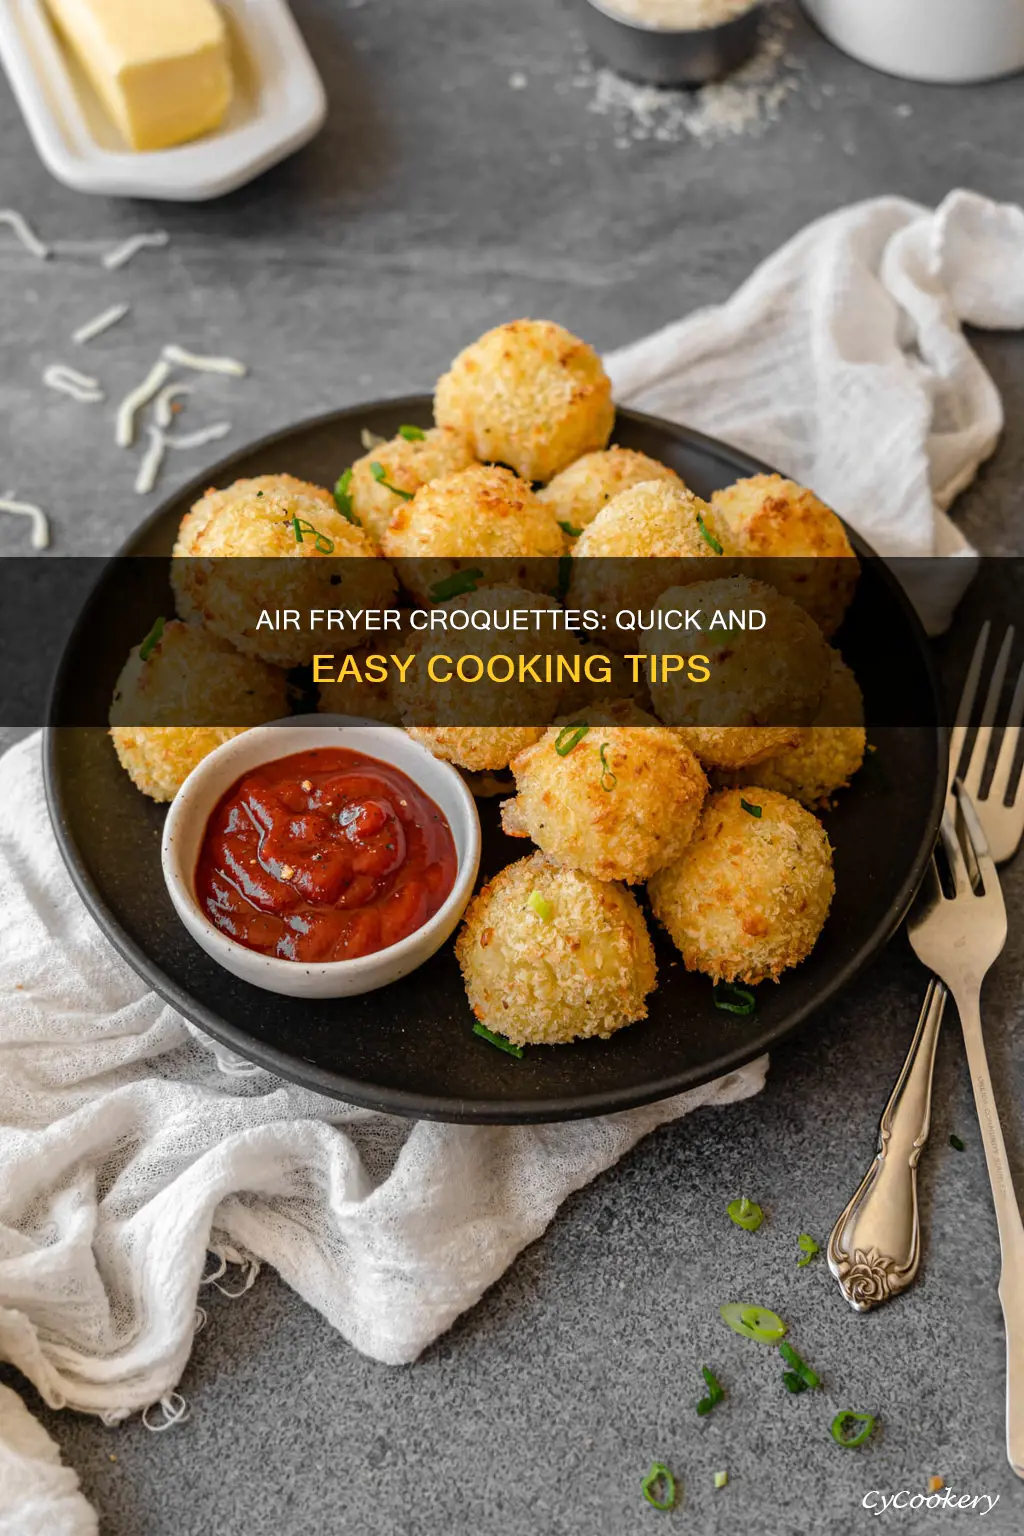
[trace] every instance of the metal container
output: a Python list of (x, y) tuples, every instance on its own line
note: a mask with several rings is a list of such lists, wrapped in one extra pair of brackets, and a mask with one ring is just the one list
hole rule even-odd
[(662, 87), (698, 87), (733, 72), (756, 51), (763, 6), (759, 3), (723, 24), (698, 29), (676, 30), (651, 26), (615, 13), (595, 0), (576, 0), (577, 10), (590, 48), (618, 74)]
[(881, 71), (912, 80), (935, 83), (972, 83), (996, 78), (1024, 70), (1024, 0), (802, 0), (808, 14), (830, 41), (853, 57)]

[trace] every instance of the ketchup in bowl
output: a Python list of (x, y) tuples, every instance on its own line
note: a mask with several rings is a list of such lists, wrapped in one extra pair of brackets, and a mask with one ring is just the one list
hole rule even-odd
[(345, 960), (377, 952), (412, 934), (439, 910), (454, 886), (458, 860), (451, 829), (441, 809), (403, 772), (391, 764), (346, 748), (319, 748), (264, 763), (239, 778), (221, 798), (207, 821), (194, 875), (195, 894), (202, 911), (220, 931), (247, 948), (282, 959), (311, 963)]

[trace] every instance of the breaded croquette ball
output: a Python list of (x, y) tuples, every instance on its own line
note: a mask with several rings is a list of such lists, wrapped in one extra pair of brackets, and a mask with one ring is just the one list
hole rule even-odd
[(751, 476), (713, 494), (710, 504), (719, 520), (727, 555), (748, 557), (754, 562), (750, 572), (785, 593), (808, 611), (827, 637), (836, 632), (852, 597), (858, 575), (857, 561), (839, 517), (809, 490), (774, 473)]
[[(650, 684), (654, 711), (664, 723), (675, 728), (706, 767), (740, 768), (794, 747), (817, 712), (830, 675), (830, 650), (807, 611), (772, 588), (742, 576), (692, 584), (665, 592), (656, 606), (658, 610), (700, 610), (702, 619), (698, 653), (707, 657), (708, 681), (692, 682), (687, 670), (674, 671), (666, 679), (661, 668)], [(714, 615), (744, 614), (759, 610), (766, 617), (760, 630), (710, 626)], [(680, 641), (658, 645), (661, 654), (675, 648)]]
[(435, 427), (421, 433), (419, 428), (404, 428), (399, 434), (375, 447), (352, 464), (349, 488), (352, 510), (361, 526), (378, 546), (394, 513), (406, 499), (431, 480), (469, 467), (475, 462), (472, 448), (464, 435), (449, 428)]
[[(173, 620), (154, 630), (141, 645), (133, 648), (117, 680), (109, 716), (112, 740), (119, 760), (137, 787), (156, 801), (171, 801), (190, 771), (217, 746), (252, 726), (288, 715), (286, 675), (256, 659), (242, 655), (205, 629)], [(219, 718), (232, 722), (228, 725), (212, 724)]]
[(638, 883), (680, 856), (697, 827), (708, 784), (696, 758), (674, 733), (651, 722), (628, 700), (586, 711), (586, 725), (574, 722), (551, 726), (541, 739), (511, 761), (518, 796), (502, 804), (502, 826), (510, 836), (528, 836), (554, 861), (602, 879)]
[(551, 509), (567, 537), (574, 541), (591, 523), (606, 504), (621, 492), (641, 483), (661, 480), (682, 488), (684, 484), (674, 470), (639, 451), (614, 446), (585, 455), (560, 472), (537, 496)]
[(539, 740), (543, 733), (543, 727), (527, 726), (469, 726), (433, 725), (424, 727), (406, 726), (408, 734), (428, 749), (435, 757), (471, 772), (497, 772), (506, 768), (516, 755)]
[(681, 858), (656, 874), (647, 887), (652, 909), (679, 949), (688, 970), (702, 972), (717, 981), (759, 983), (802, 961), (812, 951), (827, 916), (834, 891), (831, 846), (819, 821), (795, 801), (771, 790), (752, 787), (720, 791), (709, 798), (698, 831)]
[[(324, 642), (313, 630), (258, 627), (262, 610), (297, 609), (301, 615), (338, 605), (338, 560), (360, 561), (357, 580), (351, 567), (346, 573), (345, 606), (351, 609), (386, 607), (395, 590), (394, 576), (366, 534), (339, 513), (329, 492), (282, 475), (238, 481), (224, 490), (210, 489), (182, 520), (173, 554), (171, 580), (180, 616), (203, 626), (244, 653), (286, 668), (307, 663)], [(366, 638), (361, 628), (332, 631), (331, 645), (335, 650), (355, 648)]]
[(461, 432), (469, 439), (478, 460), (507, 464), (526, 480), (546, 482), (583, 454), (606, 446), (614, 421), (611, 386), (597, 353), (588, 345), (554, 322), (522, 319), (491, 329), (459, 354), (437, 384), (434, 406), (436, 424)]
[(472, 1012), (485, 1027), (519, 1045), (568, 1043), (577, 1038), (606, 1037), (647, 1015), (646, 999), (656, 983), (656, 959), (643, 915), (633, 895), (621, 885), (599, 881), (579, 871), (558, 867), (538, 852), (503, 869), (471, 902), (455, 946)]
[(817, 715), (796, 746), (787, 752), (767, 759), (730, 777), (748, 784), (763, 786), (793, 797), (812, 809), (826, 805), (834, 791), (847, 786), (862, 764), (866, 746), (866, 735), (863, 723), (863, 699), (856, 678), (834, 649), (831, 654), (831, 675)]
[(551, 512), (540, 503), (530, 486), (506, 468), (479, 465), (431, 481), (395, 512), (381, 542), (386, 557), (402, 561), (401, 582), (423, 602), (432, 601), (437, 585), (480, 559), (500, 560), (502, 579), (553, 590), (557, 580), (557, 565), (550, 569), (546, 562), (556, 560), (564, 550), (564, 539)]

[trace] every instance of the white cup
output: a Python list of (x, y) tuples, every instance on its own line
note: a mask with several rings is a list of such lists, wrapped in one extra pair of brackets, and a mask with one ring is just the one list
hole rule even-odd
[(881, 71), (913, 80), (936, 83), (968, 83), (998, 78), (1024, 69), (1024, 0), (803, 0), (805, 9), (827, 38), (849, 55)]

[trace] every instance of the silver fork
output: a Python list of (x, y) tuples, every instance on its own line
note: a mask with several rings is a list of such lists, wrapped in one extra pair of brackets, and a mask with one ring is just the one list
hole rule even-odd
[(954, 824), (954, 806), (947, 804), (939, 833), (955, 894), (944, 894), (934, 855), (908, 923), (908, 933), (917, 957), (941, 977), (956, 1001), (962, 1027), (997, 1220), (1001, 1254), (999, 1294), (1003, 1312), (1007, 1347), (1006, 1437), (1008, 1459), (1016, 1474), (1024, 1479), (1024, 1231), (998, 1117), (982, 1032), (980, 1001), (983, 979), (1005, 945), (1007, 928), (1005, 908), (994, 863), (968, 790), (957, 782), (955, 796), (977, 881), (973, 882)]
[[(827, 1259), (845, 1297), (856, 1310), (865, 1311), (905, 1289), (915, 1277), (920, 1263), (921, 1235), (917, 1190), (917, 1164), (929, 1134), (933, 1068), (947, 991), (941, 980), (933, 978), (928, 986), (914, 1037), (899, 1077), (880, 1121), (877, 1156), (835, 1225), (828, 1244)], [(1024, 712), (1024, 665), (1017, 679), (992, 780), (985, 799), (980, 792), (1014, 640), (1014, 630), (1010, 626), (1000, 647), (964, 780), (985, 832), (993, 859), (1000, 864), (1014, 855), (1024, 834), (1024, 774), (1011, 804), (1005, 805)], [(948, 804), (952, 804), (952, 793), (978, 691), (991, 628), (987, 621), (979, 634), (951, 735)]]

